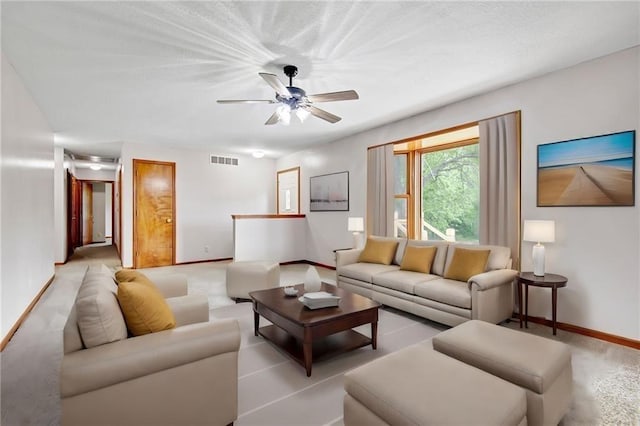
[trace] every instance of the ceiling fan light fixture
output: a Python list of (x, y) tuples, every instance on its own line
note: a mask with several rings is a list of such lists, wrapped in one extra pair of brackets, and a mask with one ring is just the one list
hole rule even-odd
[(279, 120), (283, 125), (289, 125), (290, 123), (291, 115), (290, 111), (291, 111), (290, 105), (285, 104), (283, 105), (282, 105), (277, 109)]
[(305, 123), (303, 122), (309, 117), (310, 113), (305, 109), (301, 108), (297, 108), (295, 112), (297, 116), (301, 123)]

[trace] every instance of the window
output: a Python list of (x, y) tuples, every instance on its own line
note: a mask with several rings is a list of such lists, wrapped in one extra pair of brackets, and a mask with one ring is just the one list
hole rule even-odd
[(479, 237), (478, 231), (479, 219), (479, 174), (478, 145), (477, 141), (470, 145), (440, 149), (421, 153), (422, 176), (421, 177), (422, 187), (421, 191), (422, 199), (420, 238), (424, 240), (440, 240), (460, 241), (478, 243)]
[[(479, 239), (479, 169), (478, 128), (477, 124), (473, 124), (404, 141), (394, 144), (395, 162), (395, 236), (428, 240), (444, 240), (477, 243)], [(411, 189), (416, 186), (418, 197)]]
[(394, 153), (395, 178), (394, 189), (395, 187), (394, 214), (394, 236), (404, 238), (409, 238), (408, 208), (410, 197), (409, 172), (408, 161), (409, 153)]

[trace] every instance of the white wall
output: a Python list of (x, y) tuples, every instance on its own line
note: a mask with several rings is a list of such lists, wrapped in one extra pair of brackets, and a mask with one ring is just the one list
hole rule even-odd
[(2, 111), (0, 189), (0, 195), (3, 212), (0, 223), (0, 265), (1, 316), (0, 335), (5, 336), (34, 298), (54, 274), (54, 162), (53, 133), (48, 123), (14, 69), (2, 54), (1, 85)]
[(248, 156), (233, 156), (239, 158), (239, 166), (209, 164), (210, 152), (184, 149), (181, 150), (130, 143), (124, 143), (121, 156), (123, 169), (122, 192), (122, 231), (121, 252), (124, 266), (129, 267), (133, 265), (132, 250), (132, 175), (133, 159), (176, 162), (176, 263), (213, 259), (231, 258), (233, 254), (233, 229), (232, 214), (266, 214), (275, 213), (275, 188), (276, 176), (275, 161), (267, 158), (258, 159)]
[[(536, 145), (545, 143), (640, 128), (640, 46), (605, 57), (433, 110), (343, 139), (321, 147), (287, 156), (277, 162), (278, 169), (301, 165), (301, 192), (302, 212), (307, 214), (309, 244), (307, 254), (309, 260), (325, 263), (333, 261), (331, 249), (350, 246), (350, 238), (346, 228), (347, 216), (365, 216), (366, 147), (373, 146), (518, 110), (522, 110), (522, 219), (552, 219), (556, 221), (557, 242), (546, 246), (547, 271), (562, 274), (569, 278), (568, 287), (559, 290), (558, 320), (580, 326), (634, 339), (640, 339), (640, 215), (636, 193), (636, 207), (568, 207), (536, 208)], [(308, 177), (343, 170), (350, 170), (350, 213), (309, 213)], [(529, 314), (551, 318), (550, 293), (543, 289), (531, 288)], [(523, 243), (522, 252), (523, 270), (531, 270), (530, 243)], [(636, 188), (640, 188), (636, 171)]]
[(105, 222), (105, 237), (112, 237), (113, 235), (112, 225), (113, 219), (113, 183), (105, 183), (105, 210), (104, 214)]
[(64, 156), (64, 149), (61, 147), (54, 147), (54, 186), (53, 190), (54, 210), (54, 243), (55, 241), (54, 258), (56, 263), (64, 263), (66, 259), (67, 251), (67, 171), (64, 166), (65, 159)]
[(72, 172), (75, 177), (80, 180), (91, 181), (115, 181), (115, 170), (99, 170), (95, 171), (87, 168), (76, 167)]
[(91, 184), (93, 192), (92, 200), (93, 204), (92, 209), (93, 215), (92, 238), (92, 242), (101, 242), (105, 241), (105, 222), (106, 200), (105, 184), (101, 182), (95, 182)]

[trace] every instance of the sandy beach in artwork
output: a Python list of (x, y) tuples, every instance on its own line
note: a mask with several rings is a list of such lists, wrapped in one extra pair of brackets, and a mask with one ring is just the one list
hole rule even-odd
[(545, 206), (609, 205), (633, 205), (633, 171), (614, 167), (590, 164), (583, 164), (556, 168), (539, 170), (538, 177), (538, 206)]

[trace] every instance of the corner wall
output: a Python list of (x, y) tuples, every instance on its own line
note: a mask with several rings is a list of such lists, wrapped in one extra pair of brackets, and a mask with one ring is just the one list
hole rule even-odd
[[(638, 186), (639, 162), (636, 157), (636, 207), (569, 207), (537, 208), (536, 203), (536, 175), (537, 145), (570, 139), (636, 129), (636, 146), (640, 137), (640, 47), (636, 47), (439, 108), (306, 151), (284, 157), (277, 162), (277, 170), (301, 165), (301, 211), (307, 214), (309, 243), (307, 259), (322, 263), (333, 262), (332, 249), (350, 246), (350, 237), (346, 229), (348, 216), (364, 216), (366, 185), (366, 148), (518, 110), (522, 110), (521, 198), (523, 219), (551, 219), (556, 221), (556, 243), (546, 245), (547, 271), (565, 275), (569, 278), (568, 286), (558, 291), (558, 321), (634, 339), (640, 339), (640, 215)], [(350, 170), (350, 213), (309, 213), (308, 176)], [(529, 315), (551, 318), (550, 293), (547, 289), (530, 288)], [(531, 270), (531, 243), (522, 243), (522, 270)]]
[(0, 198), (3, 212), (0, 221), (0, 288), (1, 294), (0, 333), (4, 338), (35, 297), (54, 274), (54, 135), (48, 123), (12, 66), (2, 54), (1, 71), (2, 109)]

